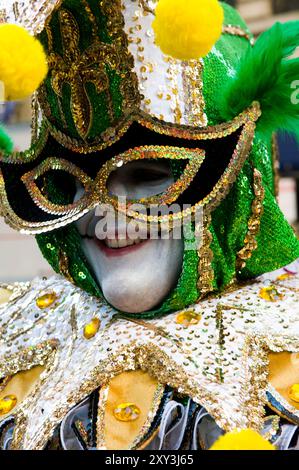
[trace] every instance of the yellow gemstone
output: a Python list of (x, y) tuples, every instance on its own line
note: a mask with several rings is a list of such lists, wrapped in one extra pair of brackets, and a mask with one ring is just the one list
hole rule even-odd
[(17, 397), (14, 395), (8, 395), (6, 396), (0, 400), (0, 416), (4, 415), (8, 413), (16, 406), (17, 402)]
[(279, 276), (278, 275), (277, 281), (282, 281), (290, 279), (294, 277), (294, 275), (289, 273), (284, 273), (286, 274), (283, 274)]
[(189, 311), (182, 312), (176, 315), (176, 323), (187, 327), (189, 326), (198, 324), (201, 319), (202, 318), (200, 314), (195, 312), (194, 310), (187, 310)]
[(86, 324), (84, 327), (84, 333), (83, 331), (84, 336), (86, 339), (90, 339), (94, 337), (97, 333), (100, 328), (101, 324), (100, 320), (97, 318), (93, 318), (90, 323)]
[(54, 304), (54, 303), (57, 299), (57, 294), (54, 292), (46, 294), (45, 294), (36, 299), (36, 303), (37, 307), (38, 307), (41, 309), (45, 309), (49, 307)]
[(115, 408), (113, 412), (115, 418), (120, 421), (125, 422), (129, 422), (137, 420), (140, 415), (141, 412), (137, 405), (133, 403), (122, 403)]
[(272, 286), (267, 286), (269, 287), (262, 288), (260, 291), (259, 296), (263, 299), (267, 301), (275, 302), (284, 299), (284, 295), (280, 293), (279, 292), (276, 287)]
[(299, 403), (299, 384), (295, 384), (291, 386), (288, 393), (289, 394), (289, 398), (293, 401), (297, 403)]

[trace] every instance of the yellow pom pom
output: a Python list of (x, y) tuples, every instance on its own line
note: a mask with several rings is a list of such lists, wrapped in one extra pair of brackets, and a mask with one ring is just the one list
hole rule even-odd
[(0, 81), (4, 83), (5, 100), (15, 100), (22, 99), (32, 94), (39, 86), (44, 79), (48, 71), (46, 56), (42, 46), (39, 41), (30, 35), (26, 30), (21, 27), (16, 25), (5, 24), (0, 26)]
[(160, 0), (156, 8), (155, 13), (156, 17), (153, 23), (153, 27), (155, 34), (155, 44), (159, 46), (163, 53), (177, 59), (184, 60), (198, 59), (207, 55), (220, 37), (222, 32), (222, 28), (224, 17), (224, 12), (218, 0)]
[(219, 438), (211, 448), (210, 450), (277, 450), (270, 442), (265, 439), (258, 433), (250, 429), (244, 429), (246, 430), (230, 432)]

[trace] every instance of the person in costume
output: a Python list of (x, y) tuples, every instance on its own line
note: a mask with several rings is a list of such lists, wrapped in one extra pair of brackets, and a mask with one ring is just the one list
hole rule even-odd
[[(35, 95), (35, 123), (32, 146), (23, 153), (12, 152), (10, 143), (3, 137), (0, 165), (0, 209), (7, 223), (18, 231), (35, 235), (41, 251), (58, 275), (28, 283), (2, 286), (0, 313), (0, 442), (2, 449), (123, 449), (296, 448), (298, 444), (299, 384), (298, 238), (283, 216), (277, 204), (275, 131), (298, 132), (299, 105), (292, 102), (292, 84), (298, 76), (299, 60), (291, 57), (299, 43), (299, 21), (275, 25), (255, 40), (235, 9), (215, 0), (106, 1), (90, 0), (27, 1), (6, 11), (7, 22), (25, 26), (41, 55), (38, 38), (47, 57), (48, 73), (44, 59), (26, 61), (26, 67), (35, 63), (36, 82), (27, 87), (26, 72), (16, 52), (17, 63), (7, 62), (7, 30), (17, 45), (20, 41), (15, 26), (5, 25), (0, 28), (1, 77), (10, 98), (38, 89)], [(116, 234), (107, 233), (102, 241), (98, 235), (98, 205), (107, 204), (123, 216), (117, 222)], [(158, 226), (158, 239), (127, 236), (130, 222)], [(179, 211), (155, 215), (138, 211), (136, 203), (155, 207), (177, 205)], [(186, 219), (191, 233), (179, 239), (171, 235), (178, 223), (183, 227)], [(23, 80), (15, 80), (15, 65), (19, 65)], [(126, 197), (126, 203), (119, 205), (118, 197)], [(171, 236), (163, 237), (166, 225)], [(122, 228), (126, 236), (118, 237)]]

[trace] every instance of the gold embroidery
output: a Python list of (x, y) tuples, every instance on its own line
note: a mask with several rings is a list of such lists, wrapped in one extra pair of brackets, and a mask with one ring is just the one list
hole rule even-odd
[(254, 43), (254, 38), (252, 37), (251, 36), (249, 32), (237, 26), (233, 25), (224, 25), (222, 31), (223, 34), (227, 34), (235, 36), (243, 37), (247, 39), (250, 43), (252, 46)]
[(75, 152), (82, 153), (90, 153), (102, 150), (116, 143), (127, 131), (133, 122), (137, 122), (141, 125), (159, 134), (175, 137), (188, 140), (207, 140), (215, 138), (220, 138), (229, 136), (250, 120), (257, 121), (261, 114), (259, 103), (253, 103), (253, 105), (231, 121), (221, 124), (213, 126), (209, 126), (200, 129), (189, 126), (184, 126), (166, 123), (152, 117), (146, 113), (141, 111), (136, 112), (132, 115), (128, 115), (119, 121), (115, 127), (109, 128), (100, 135), (100, 142), (92, 143), (85, 143), (76, 139), (72, 138), (56, 128), (51, 122), (47, 120), (47, 127), (52, 136), (63, 146)]
[(1, 362), (0, 367), (0, 377), (4, 378), (8, 376), (12, 376), (21, 371), (25, 371), (31, 369), (33, 366), (44, 365), (47, 361), (51, 355), (57, 348), (57, 342), (54, 340), (50, 340), (34, 347), (30, 347), (24, 350), (19, 353), (13, 354), (9, 356), (4, 356)]
[[(92, 121), (92, 111), (88, 96), (85, 87), (86, 82), (93, 83), (98, 93), (105, 91), (109, 92), (109, 79), (106, 72), (105, 64), (109, 64), (113, 70), (119, 65), (119, 58), (116, 49), (114, 45), (99, 43), (94, 43), (82, 55), (79, 48), (79, 28), (74, 18), (67, 10), (61, 9), (59, 15), (64, 52), (63, 58), (57, 54), (52, 52), (49, 56), (49, 66), (52, 71), (52, 86), (56, 94), (61, 97), (64, 84), (69, 84), (71, 91), (71, 106), (73, 118), (79, 135), (84, 139), (88, 134)], [(113, 111), (110, 106), (109, 111), (111, 118)]]
[(236, 269), (237, 273), (240, 273), (242, 269), (246, 268), (246, 261), (251, 258), (253, 253), (257, 248), (257, 242), (256, 238), (260, 230), (261, 218), (263, 214), (263, 204), (265, 193), (263, 186), (262, 177), (261, 173), (257, 169), (253, 169), (253, 185), (255, 197), (252, 206), (252, 214), (248, 222), (248, 231), (244, 241), (244, 247), (238, 252), (237, 256)]
[(202, 59), (200, 60), (193, 60), (182, 63), (183, 71), (183, 83), (184, 93), (185, 113), (188, 117), (188, 125), (196, 127), (202, 127), (207, 125), (207, 117), (205, 113), (205, 103), (203, 93), (203, 80), (202, 78), (204, 63)]
[[(15, 151), (9, 154), (6, 154), (0, 151), (0, 160), (6, 163), (23, 164), (37, 159), (40, 154), (44, 148), (46, 144), (48, 139), (49, 133), (48, 127), (45, 120), (41, 124), (37, 139), (31, 146), (28, 150), (19, 152)], [(0, 192), (0, 198), (1, 196), (1, 190)]]
[(144, 11), (145, 12), (149, 13), (153, 15), (155, 15), (155, 11), (151, 8), (149, 7), (148, 2), (147, 0), (139, 0), (142, 7)]
[(122, 108), (124, 114), (128, 116), (138, 110), (141, 98), (139, 92), (137, 75), (133, 72), (134, 64), (134, 59), (128, 48), (128, 41), (127, 36), (124, 31), (124, 20), (122, 14), (122, 5), (121, 0), (114, 0), (114, 2), (107, 0), (101, 3), (102, 12), (104, 16), (110, 20), (107, 23), (107, 30), (111, 39), (117, 46), (117, 56), (119, 60), (118, 69), (121, 76), (121, 81), (120, 88), (123, 101)]
[(202, 238), (202, 244), (198, 252), (199, 260), (198, 270), (199, 276), (198, 284), (197, 285), (200, 292), (200, 300), (210, 292), (213, 290), (214, 271), (212, 266), (213, 256), (213, 252), (211, 248), (212, 236), (210, 231), (211, 221), (212, 223), (211, 212), (205, 211), (203, 219)]
[(74, 281), (69, 271), (69, 262), (68, 258), (66, 254), (63, 250), (60, 250), (59, 255), (59, 270), (62, 275), (70, 282), (74, 284)]

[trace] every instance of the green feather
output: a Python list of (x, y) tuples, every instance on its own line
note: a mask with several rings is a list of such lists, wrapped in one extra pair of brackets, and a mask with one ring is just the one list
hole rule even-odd
[(11, 139), (1, 127), (0, 128), (0, 151), (4, 151), (6, 153), (11, 153), (13, 150), (13, 143)]
[(221, 117), (224, 121), (230, 120), (249, 106), (253, 101), (257, 101), (261, 104), (262, 115), (258, 123), (257, 131), (269, 135), (275, 131), (294, 132), (299, 138), (299, 104), (293, 103), (291, 98), (294, 91), (291, 86), (299, 77), (299, 59), (287, 59), (299, 45), (299, 21), (293, 21), (283, 24), (277, 23), (258, 38), (254, 46), (249, 47), (240, 59), (236, 74), (221, 91), (219, 98)]

